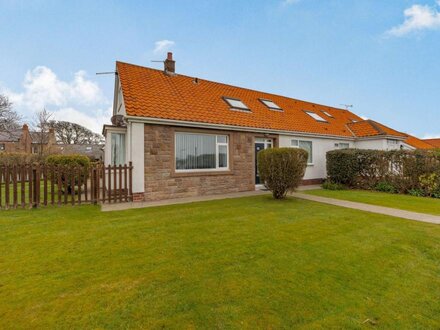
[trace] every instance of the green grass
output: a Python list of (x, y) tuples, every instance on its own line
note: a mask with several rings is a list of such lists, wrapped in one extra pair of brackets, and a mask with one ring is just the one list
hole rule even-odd
[(440, 226), (378, 215), (295, 199), (276, 201), (266, 195), (253, 197), (105, 213), (93, 206), (4, 211), (0, 215), (0, 329), (22, 328), (43, 329), (51, 328), (106, 329), (135, 328), (249, 328), (345, 328), (358, 329), (376, 326), (381, 329), (438, 329), (440, 310)]
[(440, 199), (424, 197), (418, 197), (407, 195), (385, 193), (373, 191), (357, 190), (335, 190), (337, 191), (320, 189), (321, 190), (315, 190), (305, 191), (305, 193), (319, 196), (345, 200), (394, 208), (405, 210), (436, 215), (440, 215)]

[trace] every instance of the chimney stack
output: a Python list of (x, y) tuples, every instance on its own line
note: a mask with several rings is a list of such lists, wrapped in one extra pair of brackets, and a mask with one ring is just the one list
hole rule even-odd
[(175, 73), (175, 61), (173, 60), (173, 56), (172, 52), (169, 52), (168, 51), (166, 60), (164, 62), (164, 69), (165, 73), (172, 75), (176, 74)]

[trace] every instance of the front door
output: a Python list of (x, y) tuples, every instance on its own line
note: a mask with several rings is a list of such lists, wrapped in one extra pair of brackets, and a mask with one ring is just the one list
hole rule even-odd
[(256, 138), (255, 141), (255, 183), (257, 184), (261, 184), (259, 175), (258, 170), (258, 166), (257, 155), (259, 151), (269, 148), (272, 148), (273, 144), (273, 143), (272, 139), (260, 138)]

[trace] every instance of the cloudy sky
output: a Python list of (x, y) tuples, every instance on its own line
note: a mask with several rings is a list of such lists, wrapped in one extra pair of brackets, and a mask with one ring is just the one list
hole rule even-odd
[(0, 92), (8, 94), (16, 109), (30, 122), (33, 113), (45, 108), (55, 113), (56, 118), (80, 123), (97, 132), (101, 132), (102, 124), (109, 121), (113, 97), (113, 77), (109, 75), (95, 76), (96, 72), (113, 71), (115, 59), (160, 68), (161, 64), (150, 61), (163, 59), (169, 49), (175, 53), (177, 71), (189, 75), (270, 92), (329, 105), (354, 104), (353, 110), (360, 115), (380, 121), (397, 129), (423, 137), (440, 136), (440, 109), (438, 97), (440, 93), (440, 0), (403, 0), (383, 1), (361, 0), (284, 0), (248, 1), (226, 0), (110, 1), (0, 0)]

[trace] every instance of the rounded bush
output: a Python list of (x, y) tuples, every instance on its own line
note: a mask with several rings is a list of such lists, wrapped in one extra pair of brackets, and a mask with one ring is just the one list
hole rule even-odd
[(308, 154), (306, 150), (293, 148), (273, 148), (260, 151), (257, 157), (259, 174), (262, 181), (265, 185), (272, 193), (274, 198), (281, 199), (285, 197), (287, 193), (298, 187), (304, 175), (307, 164)]
[(51, 155), (46, 158), (46, 160), (47, 164), (52, 165), (65, 166), (82, 167), (87, 170), (90, 166), (90, 160), (87, 156), (75, 154), (69, 155), (60, 155), (54, 154), (56, 155)]

